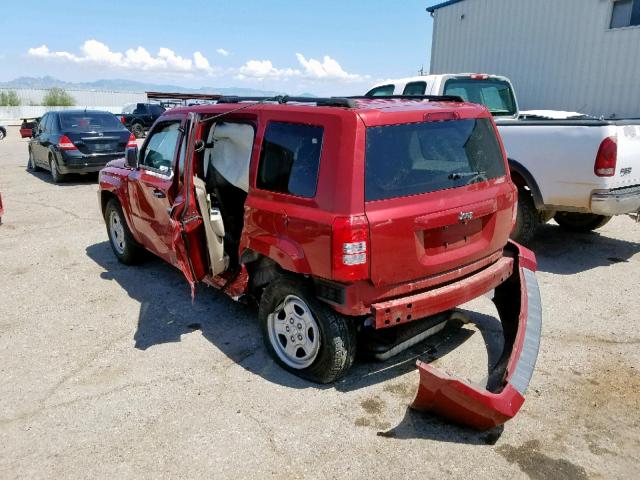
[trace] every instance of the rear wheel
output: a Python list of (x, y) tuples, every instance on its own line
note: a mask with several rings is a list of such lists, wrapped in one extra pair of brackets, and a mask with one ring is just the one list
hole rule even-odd
[(133, 237), (124, 217), (122, 209), (119, 202), (115, 199), (111, 199), (107, 204), (105, 211), (105, 220), (111, 247), (115, 255), (119, 261), (127, 265), (138, 263), (142, 259), (143, 249)]
[(612, 217), (592, 214), (569, 212), (557, 212), (553, 219), (565, 230), (576, 232), (588, 232), (599, 228), (605, 225), (610, 221)]
[(518, 207), (515, 227), (511, 237), (517, 242), (525, 245), (532, 240), (540, 223), (540, 216), (535, 206), (531, 192), (525, 189), (518, 189)]
[(57, 164), (54, 158), (50, 156), (49, 160), (50, 174), (51, 172), (52, 181), (57, 184), (57, 183), (61, 183), (64, 179), (64, 175), (63, 175), (59, 172)]
[(266, 348), (277, 363), (287, 370), (301, 377), (317, 383), (330, 383), (342, 377), (352, 365), (356, 351), (356, 335), (354, 323), (347, 318), (335, 312), (316, 299), (311, 289), (298, 278), (284, 275), (272, 281), (266, 288), (261, 298), (259, 309), (259, 316)]
[(135, 123), (134, 125), (133, 123), (131, 130), (135, 137), (138, 138), (143, 138), (144, 136), (144, 129), (143, 125), (139, 123)]
[(0, 128), (0, 140), (3, 140), (6, 136), (6, 131), (2, 128)]

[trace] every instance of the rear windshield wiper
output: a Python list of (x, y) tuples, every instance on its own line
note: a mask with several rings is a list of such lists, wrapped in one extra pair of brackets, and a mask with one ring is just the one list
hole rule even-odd
[(448, 175), (448, 179), (453, 180), (458, 180), (462, 178), (472, 177), (483, 176), (487, 173), (486, 172), (480, 171), (476, 171), (474, 172), (458, 172), (452, 173)]

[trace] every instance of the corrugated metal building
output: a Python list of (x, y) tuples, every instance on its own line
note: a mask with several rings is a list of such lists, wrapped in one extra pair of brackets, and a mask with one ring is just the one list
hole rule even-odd
[(478, 72), (505, 75), (513, 80), (521, 109), (546, 109), (576, 111), (604, 117), (640, 117), (640, 0), (452, 0), (427, 8), (434, 18), (430, 73)]

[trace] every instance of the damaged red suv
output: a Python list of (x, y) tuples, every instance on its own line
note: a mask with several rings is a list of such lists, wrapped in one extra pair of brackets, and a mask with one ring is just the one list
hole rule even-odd
[(344, 375), (355, 358), (358, 334), (366, 331), (395, 332), (495, 290), (495, 302), (504, 327), (505, 350), (488, 391), (446, 376), (420, 361), (421, 384), (415, 406), (432, 410), (484, 429), (512, 417), (520, 407), (536, 361), (540, 334), (540, 301), (535, 277), (536, 261), (531, 252), (508, 240), (516, 215), (517, 190), (510, 179), (506, 157), (490, 113), (482, 106), (462, 102), (458, 97), (312, 98), (280, 97), (271, 99), (224, 97), (217, 104), (171, 109), (156, 122), (139, 152), (130, 148), (125, 159), (114, 161), (101, 171), (99, 196), (113, 252), (125, 264), (136, 263), (145, 248), (180, 269), (193, 288), (198, 281), (222, 290), (235, 299), (255, 297), (267, 349), (282, 367), (314, 382), (328, 383)]

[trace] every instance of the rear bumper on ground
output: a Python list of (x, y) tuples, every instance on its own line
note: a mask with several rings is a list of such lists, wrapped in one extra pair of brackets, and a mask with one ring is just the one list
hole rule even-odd
[(611, 190), (602, 190), (594, 191), (591, 196), (591, 209), (592, 213), (600, 215), (609, 216), (619, 215), (640, 212), (640, 185), (635, 186)]
[(455, 422), (483, 430), (497, 426), (514, 417), (524, 402), (524, 395), (531, 379), (537, 358), (541, 334), (541, 300), (535, 273), (536, 265), (533, 253), (511, 241), (507, 248), (514, 256), (513, 274), (496, 288), (494, 300), (503, 326), (505, 342), (503, 354), (489, 378), (486, 389), (477, 388), (464, 381), (452, 377), (421, 361), (416, 362), (420, 375), (420, 383), (417, 395), (412, 407), (419, 410), (431, 411)]

